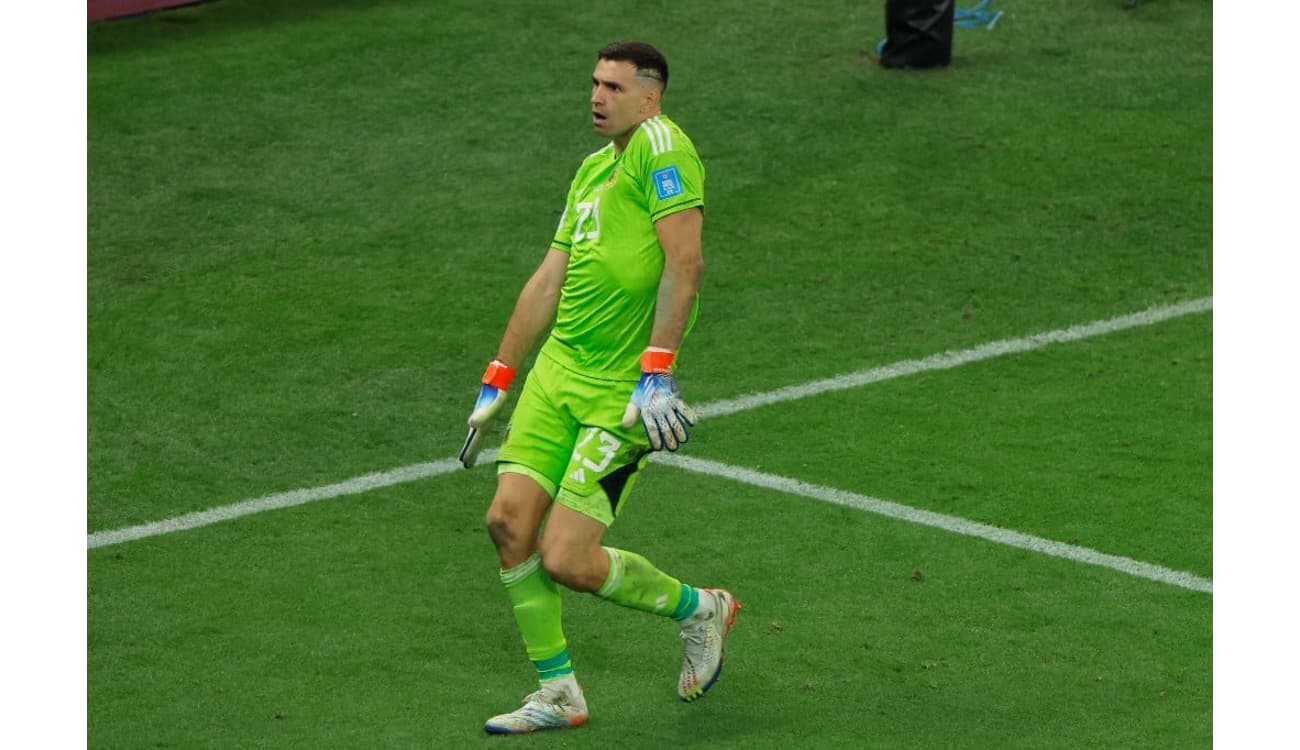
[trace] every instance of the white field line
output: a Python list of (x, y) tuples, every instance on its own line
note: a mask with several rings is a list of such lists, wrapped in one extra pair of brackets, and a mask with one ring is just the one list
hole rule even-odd
[(682, 455), (654, 454), (652, 460), (669, 466), (848, 507), (876, 514), (1078, 562), (1108, 568), (1131, 575), (1200, 592), (1212, 593), (1212, 581), (1198, 576), (1086, 548), (1058, 542), (939, 513), (914, 508), (889, 501), (717, 462)]
[(922, 372), (945, 369), (993, 358), (1042, 348), (1050, 344), (1070, 342), (1155, 323), (1212, 309), (1212, 298), (1208, 297), (1170, 306), (1154, 308), (1138, 313), (1037, 334), (1021, 338), (996, 341), (965, 350), (945, 352), (920, 359), (913, 359), (775, 390), (702, 405), (696, 409), (702, 418), (726, 415), (758, 407), (851, 388)]
[[(944, 369), (1005, 355), (1038, 349), (1054, 343), (1070, 342), (1155, 323), (1212, 309), (1212, 297), (1207, 297), (1174, 305), (1154, 308), (1138, 313), (1014, 339), (1003, 340), (960, 351), (946, 352), (921, 359), (910, 360), (762, 393), (698, 405), (697, 410), (701, 417), (714, 417), (932, 370)], [(457, 459), (449, 458), (433, 462), (416, 464), (365, 475), (322, 487), (299, 489), (234, 503), (155, 522), (115, 530), (95, 532), (88, 535), (88, 548), (95, 548), (209, 525), (268, 510), (293, 506), (450, 473), (460, 468)], [(485, 451), (479, 462), (489, 464), (496, 452)]]
[[(88, 549), (201, 527), (263, 511), (286, 508), (335, 497), (358, 494), (371, 490), (449, 473), (460, 467), (460, 462), (453, 458), (427, 463), (421, 463), (369, 474), (325, 486), (293, 490), (252, 499), (159, 521), (115, 530), (92, 533), (88, 538)], [(496, 450), (482, 452), (480, 461), (488, 464), (495, 456)]]

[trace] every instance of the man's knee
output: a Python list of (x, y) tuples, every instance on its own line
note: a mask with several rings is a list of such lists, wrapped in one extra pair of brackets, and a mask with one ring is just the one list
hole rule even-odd
[(589, 566), (580, 551), (560, 544), (548, 543), (544, 538), (539, 548), (542, 566), (553, 580), (571, 589), (582, 591), (593, 590), (589, 583), (590, 575), (588, 570)]
[(493, 501), (486, 514), (485, 525), (494, 544), (498, 549), (510, 546), (519, 538), (518, 524), (519, 514), (511, 511), (506, 503), (502, 503), (498, 498)]
[(550, 499), (538, 486), (508, 481), (502, 481), (484, 518), (487, 530), (505, 565), (517, 564), (534, 551), (542, 517)]
[(565, 533), (572, 530), (563, 528), (563, 519), (558, 523), (554, 512), (546, 533), (542, 537), (539, 547), (542, 565), (552, 579), (571, 589), (578, 591), (593, 592), (600, 588), (608, 572), (608, 558), (600, 544), (600, 537), (582, 533)]

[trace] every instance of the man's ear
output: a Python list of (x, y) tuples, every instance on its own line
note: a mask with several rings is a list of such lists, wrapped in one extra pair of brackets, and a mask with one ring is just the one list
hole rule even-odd
[(643, 98), (642, 111), (646, 111), (654, 109), (660, 103), (662, 95), (662, 89), (658, 86), (648, 84), (646, 96)]

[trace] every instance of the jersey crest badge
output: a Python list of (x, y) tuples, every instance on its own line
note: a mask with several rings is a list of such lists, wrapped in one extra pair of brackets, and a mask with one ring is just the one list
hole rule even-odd
[(663, 200), (682, 194), (684, 190), (678, 170), (674, 164), (651, 173), (658, 199)]

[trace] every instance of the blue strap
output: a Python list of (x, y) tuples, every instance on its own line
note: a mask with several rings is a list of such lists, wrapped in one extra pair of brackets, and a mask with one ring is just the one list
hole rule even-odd
[(958, 28), (969, 28), (977, 26), (984, 26), (990, 31), (1003, 14), (1003, 11), (988, 11), (991, 0), (982, 0), (970, 9), (956, 9), (954, 13), (954, 26)]

